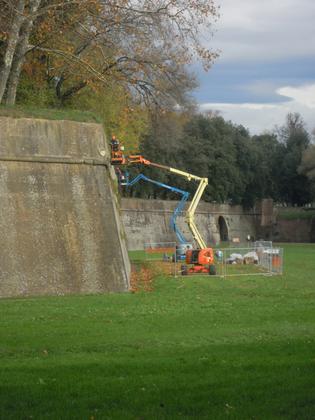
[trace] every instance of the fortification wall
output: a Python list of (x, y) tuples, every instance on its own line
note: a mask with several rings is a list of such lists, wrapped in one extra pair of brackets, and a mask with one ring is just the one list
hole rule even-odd
[(287, 220), (278, 220), (273, 227), (273, 238), (275, 241), (282, 242), (311, 243), (315, 243), (315, 218), (311, 219), (307, 219)]
[(117, 207), (117, 200), (112, 188), (114, 175), (108, 164), (109, 154), (101, 125), (95, 124), (86, 124), (67, 121), (51, 121), (0, 117), (0, 229), (1, 233), (0, 250), (0, 297), (35, 295), (59, 295), (73, 293), (97, 293), (128, 290), (130, 269), (123, 229)]
[[(121, 201), (121, 209), (122, 219), (126, 232), (128, 249), (132, 250), (143, 249), (145, 243), (168, 242), (176, 241), (176, 237), (170, 226), (170, 218), (177, 204), (175, 201), (132, 199), (123, 198)], [(199, 229), (207, 243), (214, 245), (220, 242), (220, 221), (226, 224), (227, 232), (227, 240), (231, 240), (234, 238), (239, 238), (240, 242), (245, 242), (247, 235), (255, 236), (256, 232), (257, 216), (254, 211), (247, 212), (240, 206), (221, 205), (201, 202), (197, 209), (195, 217), (196, 223)], [(183, 217), (178, 217), (178, 226), (184, 234), (188, 241), (192, 241), (192, 237)]]

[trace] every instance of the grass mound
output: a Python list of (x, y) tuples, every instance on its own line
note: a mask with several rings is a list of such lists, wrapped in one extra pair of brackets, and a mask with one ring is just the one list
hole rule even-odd
[(149, 280), (152, 290), (149, 294), (143, 285), (136, 293), (25, 299), (8, 299), (0, 301), (0, 351), (1, 363), (0, 418), (9, 419), (31, 418), (36, 419), (175, 419), (179, 418), (222, 419), (261, 419), (314, 418), (315, 406), (315, 313), (314, 309), (315, 289), (315, 245), (294, 245), (285, 247), (285, 274), (280, 277), (253, 276), (222, 279), (209, 276), (172, 278), (161, 274)]
[(46, 108), (40, 108), (33, 106), (6, 106), (0, 105), (0, 116), (3, 116), (15, 118), (34, 118), (56, 120), (68, 120), (80, 122), (85, 122), (102, 123), (98, 116), (91, 112), (70, 109)]
[(282, 208), (278, 210), (278, 216), (279, 220), (309, 220), (315, 218), (315, 209), (293, 208), (284, 209), (286, 208)]

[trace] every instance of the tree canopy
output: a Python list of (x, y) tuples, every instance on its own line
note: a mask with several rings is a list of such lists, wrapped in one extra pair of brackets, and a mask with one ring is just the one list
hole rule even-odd
[(40, 72), (55, 89), (56, 95), (62, 103), (87, 86), (97, 89), (105, 89), (114, 83), (123, 87), (135, 101), (163, 105), (183, 102), (187, 93), (195, 86), (194, 78), (187, 73), (185, 65), (199, 59), (207, 69), (218, 54), (203, 45), (201, 34), (210, 33), (212, 23), (217, 17), (217, 11), (212, 0), (114, 0), (0, 0), (2, 6), (0, 18), (1, 25), (0, 64), (0, 102), (11, 104), (15, 102), (17, 87), (25, 60), (33, 73)]
[[(257, 199), (272, 198), (277, 202), (289, 205), (303, 205), (311, 202), (315, 197), (310, 181), (304, 173), (306, 171), (310, 178), (315, 178), (314, 146), (310, 146), (310, 140), (301, 116), (297, 114), (289, 114), (284, 125), (274, 133), (251, 136), (243, 126), (236, 125), (215, 114), (204, 115), (196, 114), (189, 116), (178, 113), (172, 113), (154, 117), (149, 132), (143, 138), (141, 144), (141, 153), (150, 160), (178, 168), (209, 179), (209, 185), (203, 196), (204, 200), (222, 203), (241, 204), (246, 207), (251, 207)], [(137, 168), (153, 178), (172, 185), (175, 184), (188, 191), (194, 191), (194, 185), (181, 178), (174, 179), (174, 175), (150, 168)], [(158, 191), (152, 186), (142, 186), (134, 189), (128, 193), (140, 197), (148, 197), (173, 198), (170, 194), (164, 191)]]

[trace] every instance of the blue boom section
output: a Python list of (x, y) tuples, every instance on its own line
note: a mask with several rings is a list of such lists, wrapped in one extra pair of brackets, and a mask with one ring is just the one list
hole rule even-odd
[(187, 241), (183, 234), (178, 227), (176, 223), (177, 216), (183, 211), (186, 202), (189, 196), (189, 193), (180, 189), (168, 185), (151, 179), (142, 174), (140, 174), (133, 179), (133, 180), (125, 182), (123, 185), (130, 186), (134, 185), (141, 180), (146, 181), (167, 189), (171, 191), (183, 195), (179, 203), (175, 209), (170, 221), (170, 225), (172, 229), (175, 233), (180, 243), (183, 244), (187, 243)]

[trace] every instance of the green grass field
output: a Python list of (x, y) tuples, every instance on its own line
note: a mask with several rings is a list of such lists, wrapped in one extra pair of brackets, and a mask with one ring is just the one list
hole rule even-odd
[(6, 117), (19, 118), (31, 118), (55, 120), (68, 120), (80, 122), (84, 122), (101, 123), (100, 118), (96, 116), (94, 112), (83, 111), (71, 109), (57, 108), (39, 108), (36, 106), (27, 105), (21, 106), (17, 105), (13, 106), (8, 106), (0, 105), (0, 116)]
[(230, 419), (315, 419), (315, 245), (285, 245), (285, 274), (281, 277), (245, 277), (221, 279), (208, 276), (188, 278), (159, 278), (154, 280), (154, 292), (27, 299), (5, 299), (0, 302), (0, 419), (175, 419), (179, 418)]

